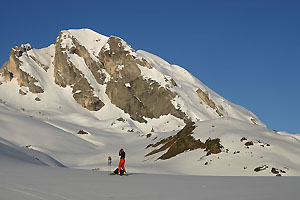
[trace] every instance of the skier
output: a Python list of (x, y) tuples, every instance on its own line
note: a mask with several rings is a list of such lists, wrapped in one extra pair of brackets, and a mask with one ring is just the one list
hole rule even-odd
[(121, 148), (119, 152), (120, 160), (118, 171), (119, 176), (120, 175), (121, 169), (122, 168), (124, 172), (123, 174), (126, 175), (126, 171), (124, 166), (125, 162), (125, 151)]
[(112, 160), (111, 156), (108, 156), (108, 171), (112, 170), (111, 169)]

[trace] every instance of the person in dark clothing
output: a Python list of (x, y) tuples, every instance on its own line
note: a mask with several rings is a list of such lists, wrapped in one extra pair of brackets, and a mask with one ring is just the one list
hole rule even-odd
[(124, 176), (126, 173), (126, 171), (124, 166), (125, 162), (125, 151), (122, 149), (121, 148), (119, 152), (120, 160), (118, 172), (119, 175), (122, 167), (123, 170), (124, 172)]

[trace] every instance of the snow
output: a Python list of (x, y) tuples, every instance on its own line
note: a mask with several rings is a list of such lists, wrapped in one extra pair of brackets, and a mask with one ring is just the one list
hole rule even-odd
[(66, 30), (62, 31), (64, 34), (74, 36), (76, 39), (80, 44), (84, 45), (89, 52), (96, 57), (97, 57), (101, 49), (107, 42), (109, 38), (94, 31), (90, 29), (73, 29), (69, 30)]
[(226, 100), (211, 90), (200, 81), (198, 80), (187, 71), (179, 66), (170, 64), (157, 56), (147, 52), (140, 50), (137, 51), (138, 56), (145, 58), (153, 67), (152, 69), (144, 68), (146, 67), (139, 66), (143, 76), (156, 81), (164, 87), (171, 85), (170, 81), (165, 81), (171, 78), (176, 82), (177, 86), (169, 88), (168, 89), (175, 92), (179, 94), (172, 102), (175, 107), (180, 107), (182, 111), (189, 114), (193, 118), (191, 119), (195, 121), (200, 119), (201, 121), (206, 120), (214, 119), (219, 117), (215, 110), (212, 109), (202, 102), (195, 92), (199, 88), (203, 91), (208, 93), (209, 98), (215, 102), (219, 106), (225, 108), (223, 112), (224, 116), (230, 117), (243, 120), (249, 122), (251, 118), (255, 119), (257, 123), (261, 126), (265, 126), (253, 113), (247, 110), (242, 107), (232, 103)]
[[(282, 166), (294, 166), (285, 171), (291, 175), (299, 175), (298, 172), (300, 169), (300, 161), (297, 156), (300, 155), (300, 145), (299, 140), (293, 138), (291, 134), (289, 134), (284, 137), (263, 127), (251, 124), (238, 120), (230, 118), (222, 118), (224, 119), (219, 119), (196, 123), (197, 128), (195, 130), (193, 136), (197, 139), (204, 141), (208, 138), (214, 139), (215, 138), (220, 138), (222, 146), (229, 150), (227, 153), (223, 152), (222, 155), (215, 155), (207, 157), (200, 162), (204, 163), (210, 161), (211, 163), (208, 169), (204, 167), (202, 171), (203, 174), (209, 174), (213, 172), (211, 175), (219, 174), (219, 166), (224, 166), (223, 170), (228, 172), (224, 174), (238, 175), (242, 173), (246, 175), (267, 176), (272, 174), (270, 171), (272, 167), (284, 169)], [(258, 173), (253, 171), (256, 167), (266, 165), (264, 164), (269, 163), (269, 169)], [(240, 141), (244, 136), (249, 141), (251, 141), (255, 144), (246, 149), (245, 142)], [(238, 155), (233, 153), (239, 151)], [(247, 170), (243, 168), (247, 166)], [(271, 146), (266, 146), (267, 143)]]
[[(125, 117), (123, 121), (119, 121), (114, 118), (100, 120), (96, 117), (82, 113), (48, 114), (52, 112), (38, 113), (26, 112), (26, 110), (21, 113), (1, 102), (0, 107), (0, 137), (20, 147), (29, 146), (34, 150), (40, 151), (54, 158), (67, 167), (87, 169), (99, 168), (102, 170), (106, 169), (108, 155), (112, 156), (114, 165), (117, 161), (116, 151), (121, 147), (125, 149), (128, 156), (126, 165), (134, 171), (140, 173), (179, 174), (210, 175), (231, 175), (272, 176), (270, 172), (272, 167), (283, 170), (285, 166), (289, 169), (285, 175), (300, 175), (300, 162), (298, 158), (300, 154), (300, 141), (289, 134), (285, 135), (276, 134), (264, 127), (229, 118), (204, 121), (197, 122), (193, 137), (204, 142), (209, 138), (220, 138), (222, 146), (229, 149), (229, 153), (222, 153), (202, 158), (206, 153), (204, 150), (200, 149), (183, 153), (167, 161), (156, 161), (160, 154), (148, 157), (143, 157), (153, 149), (144, 149), (148, 144), (157, 142), (162, 139), (175, 134), (184, 126), (184, 122), (170, 115), (164, 116), (159, 119), (151, 120), (145, 125), (132, 121), (129, 117)], [(250, 141), (259, 141), (270, 144), (270, 147), (261, 147), (258, 143), (248, 149), (239, 140), (244, 136)], [(258, 173), (252, 169), (265, 164), (269, 165), (269, 169)], [(88, 135), (77, 135), (78, 130), (83, 130), (89, 133)], [(240, 151), (239, 155), (234, 155), (234, 151)], [(150, 138), (146, 137), (147, 133), (151, 133)], [(210, 163), (207, 167), (206, 162)]]
[(48, 155), (38, 151), (31, 149), (31, 148), (30, 144), (29, 146), (19, 147), (8, 141), (0, 137), (0, 160), (2, 164), (7, 165), (9, 166), (13, 164), (14, 165), (35, 164), (44, 166), (63, 167), (65, 166), (63, 165)]
[(0, 75), (0, 86), (4, 81), (4, 77)]
[(138, 200), (157, 199), (165, 200), (190, 199), (196, 199), (249, 200), (280, 200), (284, 199), (295, 200), (299, 198), (298, 193), (298, 189), (300, 182), (299, 177), (221, 177), (199, 176), (165, 175), (130, 173), (125, 177), (107, 175), (109, 172), (101, 171), (80, 170), (64, 168), (43, 166), (36, 164), (19, 163), (15, 165), (2, 164), (7, 161), (2, 159), (0, 163), (1, 168), (0, 177), (0, 187), (1, 199), (28, 200), (43, 200), (47, 199), (56, 200), (79, 200), (86, 199), (90, 200), (109, 199)]
[(23, 54), (20, 58), (21, 64), (20, 69), (27, 73), (28, 74), (32, 77), (39, 81), (38, 82), (34, 84), (38, 84), (38, 86), (42, 86), (45, 81), (43, 77), (47, 77), (47, 73), (46, 73), (45, 69), (41, 68), (38, 63), (33, 60), (32, 57), (36, 58), (42, 65), (46, 66), (50, 66), (51, 64), (51, 60), (53, 59), (55, 46), (54, 45), (50, 45), (49, 47), (41, 49), (32, 49)]
[[(161, 175), (145, 173), (136, 173), (129, 163), (126, 167), (129, 175), (124, 177), (108, 175), (107, 166), (100, 171), (84, 170), (65, 168), (50, 157), (43, 157), (44, 154), (37, 152), (33, 155), (30, 149), (22, 148), (18, 147), (4, 139), (0, 138), (0, 187), (1, 199), (27, 200), (53, 199), (62, 200), (70, 199), (74, 200), (87, 199), (91, 200), (95, 199), (121, 199), (125, 200), (142, 199), (215, 199), (233, 200), (231, 199), (258, 200), (263, 199), (278, 200), (285, 199), (294, 200), (298, 199), (298, 187), (300, 183), (299, 177), (229, 177), (173, 175)], [(113, 162), (113, 169), (117, 166), (117, 162)], [(52, 167), (46, 166), (50, 164)]]

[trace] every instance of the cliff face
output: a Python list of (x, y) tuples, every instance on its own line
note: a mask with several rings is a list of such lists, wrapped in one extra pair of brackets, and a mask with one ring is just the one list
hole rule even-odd
[(104, 66), (105, 70), (109, 73), (111, 77), (107, 84), (106, 92), (112, 103), (126, 112), (135, 120), (142, 122), (147, 122), (145, 118), (158, 118), (161, 116), (170, 114), (182, 119), (186, 116), (180, 109), (176, 109), (172, 103), (172, 100), (178, 95), (164, 87), (154, 80), (144, 78), (141, 73), (140, 67), (145, 68), (152, 69), (151, 64), (141, 57), (138, 57), (134, 50), (127, 45), (122, 39), (115, 37), (110, 37), (106, 46), (102, 48), (99, 54), (99, 59)]
[[(77, 103), (87, 109), (91, 111), (97, 111), (101, 109), (105, 104), (94, 94), (94, 89), (88, 81), (84, 75), (74, 64), (70, 58), (70, 55), (74, 55), (78, 57), (83, 59), (84, 62), (91, 70), (96, 78), (97, 81), (101, 82), (100, 77), (98, 72), (101, 68), (100, 64), (93, 61), (89, 56), (89, 54), (85, 48), (79, 44), (73, 36), (65, 34), (62, 31), (56, 41), (55, 47), (54, 68), (54, 76), (56, 84), (62, 87), (70, 86), (73, 90), (72, 89), (73, 96)], [(64, 40), (70, 40), (70, 43), (64, 43)]]
[(16, 47), (12, 48), (10, 53), (9, 60), (4, 64), (0, 70), (0, 74), (3, 76), (5, 81), (10, 81), (14, 78), (16, 78), (20, 87), (25, 86), (23, 87), (28, 87), (29, 91), (33, 93), (42, 93), (44, 92), (43, 88), (39, 85), (38, 80), (33, 77), (21, 68), (23, 61), (20, 60), (20, 57), (24, 54), (26, 54), (26, 52), (31, 50), (31, 46), (27, 44), (28, 45), (21, 45), (21, 47), (20, 48)]

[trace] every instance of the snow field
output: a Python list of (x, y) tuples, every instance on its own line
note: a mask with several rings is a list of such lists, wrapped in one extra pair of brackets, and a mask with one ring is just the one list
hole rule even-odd
[(106, 172), (79, 170), (62, 168), (44, 167), (30, 164), (29, 166), (21, 165), (17, 165), (10, 167), (1, 167), (0, 180), (0, 191), (2, 199), (27, 200), (39, 200), (43, 199), (60, 200), (79, 200), (86, 199), (90, 200), (107, 199), (139, 200), (144, 199), (176, 200), (183, 199), (209, 199), (237, 200), (241, 199), (246, 200), (280, 200), (285, 199), (294, 200), (298, 200), (298, 188), (300, 181), (299, 177), (226, 177), (163, 175), (133, 173), (128, 176), (110, 176)]

